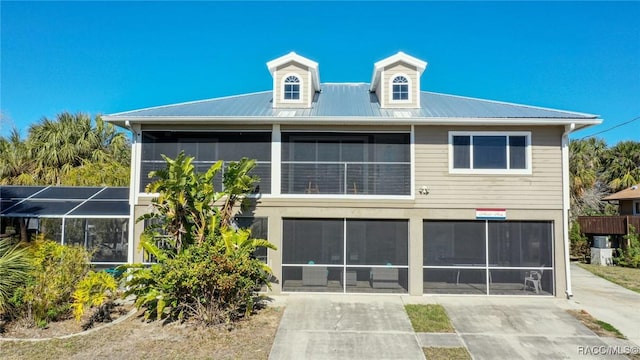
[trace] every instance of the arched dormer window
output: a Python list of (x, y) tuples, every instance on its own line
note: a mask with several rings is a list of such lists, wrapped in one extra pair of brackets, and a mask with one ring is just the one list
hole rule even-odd
[(295, 75), (290, 75), (285, 78), (284, 82), (283, 97), (284, 100), (292, 100), (294, 101), (302, 99), (300, 95), (301, 87), (300, 88), (301, 83), (299, 77)]
[(392, 101), (409, 101), (409, 81), (407, 77), (403, 75), (399, 75), (394, 77), (392, 81)]

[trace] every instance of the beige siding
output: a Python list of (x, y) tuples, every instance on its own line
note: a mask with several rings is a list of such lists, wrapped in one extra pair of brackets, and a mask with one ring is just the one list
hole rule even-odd
[[(427, 196), (416, 195), (416, 206), (432, 208), (451, 207), (462, 208), (497, 207), (511, 209), (562, 209), (561, 127), (535, 127), (531, 133), (533, 170), (531, 175), (493, 175), (449, 174), (449, 163), (448, 131), (505, 131), (511, 129), (485, 127), (479, 128), (467, 127), (461, 128), (416, 126), (415, 155), (416, 159), (415, 184), (417, 188), (425, 186), (430, 190)], [(514, 131), (523, 129), (513, 128)]]
[[(309, 108), (313, 97), (309, 90), (311, 81), (312, 81), (310, 72), (308, 68), (295, 62), (291, 62), (277, 68), (276, 73), (274, 96), (274, 103), (276, 108)], [(301, 82), (301, 102), (283, 102), (283, 81), (287, 75), (292, 73), (296, 73), (300, 78)]]
[[(417, 101), (419, 94), (420, 83), (417, 74), (417, 69), (414, 67), (404, 63), (399, 62), (386, 67), (385, 68), (383, 74), (384, 75), (381, 79), (381, 85), (384, 89), (384, 95), (383, 106), (387, 108), (418, 108), (418, 103)], [(391, 88), (391, 81), (399, 74), (404, 74), (410, 79), (410, 102), (394, 103), (391, 101), (392, 97)]]

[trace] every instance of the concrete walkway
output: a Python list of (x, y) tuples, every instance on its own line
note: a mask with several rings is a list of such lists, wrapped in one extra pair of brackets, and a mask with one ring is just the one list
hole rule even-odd
[(596, 276), (573, 263), (571, 267), (573, 294), (572, 300), (578, 308), (584, 309), (596, 318), (611, 324), (619, 330), (627, 337), (636, 344), (640, 345), (640, 294), (629, 290)]
[[(572, 264), (573, 299), (527, 297), (495, 297), (360, 295), (288, 295), (276, 297), (276, 306), (286, 306), (270, 355), (270, 359), (425, 359), (421, 347), (466, 347), (474, 359), (575, 359), (592, 358), (625, 359), (626, 356), (614, 353), (626, 349), (640, 353), (640, 295), (604, 280)], [(408, 303), (436, 303), (444, 306), (456, 330), (456, 334), (415, 334), (403, 308)], [(620, 330), (629, 340), (599, 337), (568, 313), (568, 309), (585, 310), (598, 319), (608, 322)]]

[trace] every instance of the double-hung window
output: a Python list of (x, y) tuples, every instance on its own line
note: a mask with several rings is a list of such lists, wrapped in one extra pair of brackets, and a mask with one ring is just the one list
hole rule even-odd
[(531, 174), (531, 132), (449, 132), (449, 143), (450, 173), (501, 174)]

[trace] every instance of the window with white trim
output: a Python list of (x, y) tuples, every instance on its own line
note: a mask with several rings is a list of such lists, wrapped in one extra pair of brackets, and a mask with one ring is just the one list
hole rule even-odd
[(392, 84), (392, 101), (409, 101), (409, 82), (408, 78), (402, 75), (398, 75), (393, 79)]
[(504, 173), (527, 174), (531, 172), (530, 132), (449, 132), (450, 154), (450, 172), (455, 173)]
[(284, 100), (300, 100), (300, 80), (297, 76), (293, 75), (288, 75), (284, 81), (284, 87), (283, 92)]

